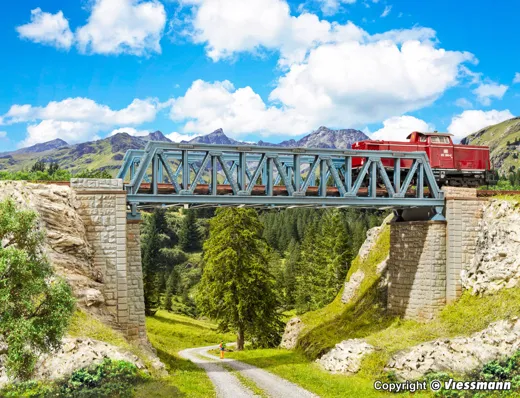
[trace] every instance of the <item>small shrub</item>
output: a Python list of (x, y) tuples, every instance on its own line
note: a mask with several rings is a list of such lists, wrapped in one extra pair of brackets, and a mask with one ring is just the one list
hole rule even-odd
[(116, 397), (124, 398), (133, 396), (133, 386), (144, 379), (144, 377), (134, 364), (124, 361), (105, 359), (101, 364), (78, 370), (73, 373), (69, 379), (62, 384), (59, 389), (60, 396), (67, 397), (81, 398)]
[(147, 376), (140, 372), (134, 364), (125, 361), (113, 360), (107, 358), (100, 364), (76, 370), (68, 379), (53, 383), (46, 383), (31, 381), (9, 385), (0, 391), (0, 396), (8, 398), (22, 397), (33, 398), (111, 398), (115, 397), (120, 398), (129, 398), (133, 396), (134, 388), (135, 385), (146, 380)]
[[(449, 391), (442, 389), (434, 394), (435, 397), (446, 398), (482, 398), (500, 396), (517, 396), (520, 389), (520, 350), (513, 355), (503, 360), (499, 361), (495, 360), (486, 364), (480, 369), (466, 376), (464, 381), (468, 381), (505, 382), (511, 382), (511, 391), (455, 391), (451, 390)], [(455, 380), (461, 380), (446, 373), (430, 373), (423, 378), (428, 384), (435, 379), (442, 382), (443, 384), (451, 378)]]

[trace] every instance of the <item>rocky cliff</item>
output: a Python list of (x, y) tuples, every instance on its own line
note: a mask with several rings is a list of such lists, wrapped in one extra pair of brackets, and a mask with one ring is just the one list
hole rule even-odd
[[(73, 290), (79, 308), (91, 322), (96, 322), (105, 328), (111, 327), (110, 333), (118, 336), (119, 341), (126, 341), (118, 331), (120, 327), (113, 309), (109, 309), (106, 290), (108, 289), (101, 272), (95, 265), (95, 253), (87, 238), (94, 228), (104, 228), (90, 226), (88, 231), (80, 212), (80, 202), (74, 190), (67, 185), (29, 183), (22, 181), (0, 181), (0, 201), (11, 197), (20, 207), (36, 211), (40, 216), (40, 227), (47, 233), (44, 248), (57, 274), (65, 278)], [(139, 347), (134, 348), (142, 354), (140, 359), (129, 352), (130, 344), (125, 343), (124, 348), (83, 337), (81, 330), (74, 338), (68, 337), (64, 339), (62, 349), (55, 353), (42, 357), (37, 365), (35, 378), (59, 378), (81, 367), (100, 362), (105, 357), (116, 359), (124, 359), (135, 363), (142, 368), (142, 358), (152, 367), (161, 371), (164, 367), (144, 340)], [(0, 345), (0, 386), (8, 381), (2, 363), (2, 349)], [(88, 335), (85, 325), (79, 328)], [(104, 231), (98, 231), (101, 236)]]
[(516, 202), (507, 200), (493, 200), (484, 206), (483, 219), (479, 222), (476, 253), (473, 258), (470, 268), (462, 271), (462, 285), (464, 289), (469, 290), (475, 294), (483, 294), (493, 292), (501, 289), (517, 286), (520, 279), (520, 211)]
[(69, 282), (78, 300), (78, 305), (107, 324), (115, 325), (114, 317), (110, 312), (106, 311), (101, 274), (93, 267), (93, 251), (87, 239), (85, 226), (78, 212), (79, 204), (73, 191), (67, 186), (28, 183), (21, 181), (0, 181), (0, 200), (11, 198), (22, 207), (36, 211), (40, 216), (41, 226), (45, 229), (47, 238), (45, 245), (47, 254), (57, 272)]

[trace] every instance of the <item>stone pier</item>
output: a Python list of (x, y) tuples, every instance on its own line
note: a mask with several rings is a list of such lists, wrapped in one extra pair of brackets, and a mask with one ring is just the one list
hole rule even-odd
[(445, 305), (446, 301), (446, 221), (409, 221), (407, 222), (392, 222), (390, 226), (390, 251), (388, 263), (389, 282), (388, 287), (388, 313), (411, 319), (428, 320), (434, 317), (435, 313)]
[(392, 222), (390, 226), (390, 251), (388, 263), (389, 280), (388, 291), (388, 310), (390, 314), (418, 320), (430, 320), (446, 304), (459, 298), (462, 293), (461, 278), (461, 270), (469, 268), (476, 250), (479, 222), (482, 218), (484, 206), (488, 199), (478, 198), (476, 189), (466, 188), (444, 187), (446, 202), (445, 213), (446, 221), (414, 221)]
[(478, 198), (476, 189), (468, 188), (443, 187), (446, 199), (447, 239), (447, 265), (446, 269), (447, 277), (446, 296), (447, 302), (451, 302), (459, 298), (462, 293), (461, 279), (460, 277), (462, 269), (469, 269), (476, 250), (477, 238), (479, 227), (479, 222), (482, 218), (484, 205), (489, 200), (486, 198)]
[(86, 228), (88, 240), (94, 251), (94, 265), (104, 285), (104, 295), (107, 308), (115, 317), (118, 327), (129, 339), (146, 341), (146, 336), (140, 242), (139, 224), (134, 221), (127, 221), (127, 214), (126, 193), (123, 189), (123, 181), (119, 179), (71, 179), (71, 185), (80, 203), (79, 213), (82, 218)]

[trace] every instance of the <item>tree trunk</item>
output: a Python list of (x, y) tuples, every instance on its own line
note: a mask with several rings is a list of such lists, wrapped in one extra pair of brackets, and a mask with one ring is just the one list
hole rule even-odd
[(239, 327), (237, 335), (237, 350), (240, 351), (244, 349), (244, 332), (243, 328)]

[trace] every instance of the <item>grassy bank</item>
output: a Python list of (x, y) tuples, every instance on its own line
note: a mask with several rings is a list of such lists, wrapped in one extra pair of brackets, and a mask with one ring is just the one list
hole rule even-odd
[(191, 362), (178, 356), (179, 351), (188, 348), (218, 344), (221, 339), (228, 341), (234, 340), (235, 336), (231, 334), (218, 333), (213, 323), (194, 319), (185, 316), (169, 313), (165, 311), (158, 311), (155, 316), (147, 318), (146, 325), (149, 340), (157, 351), (158, 356), (166, 366), (169, 374), (166, 378), (154, 380), (138, 387), (136, 397), (181, 397), (215, 397), (215, 392), (211, 382), (204, 371)]
[[(206, 373), (191, 362), (179, 357), (178, 352), (187, 348), (217, 344), (222, 339), (229, 341), (234, 340), (235, 335), (216, 332), (216, 325), (207, 321), (198, 320), (164, 311), (158, 311), (155, 316), (147, 318), (147, 332), (149, 340), (157, 351), (158, 356), (165, 365), (169, 373), (168, 377), (161, 377), (148, 366), (152, 373), (152, 378), (147, 382), (138, 386), (135, 396), (143, 398), (151, 397), (158, 398), (184, 397), (203, 398), (215, 396), (214, 388)], [(138, 356), (145, 364), (149, 365), (148, 357), (141, 349), (128, 343), (121, 334), (88, 315), (79, 311), (74, 316), (68, 333), (74, 337), (85, 337), (103, 341), (131, 352)]]

